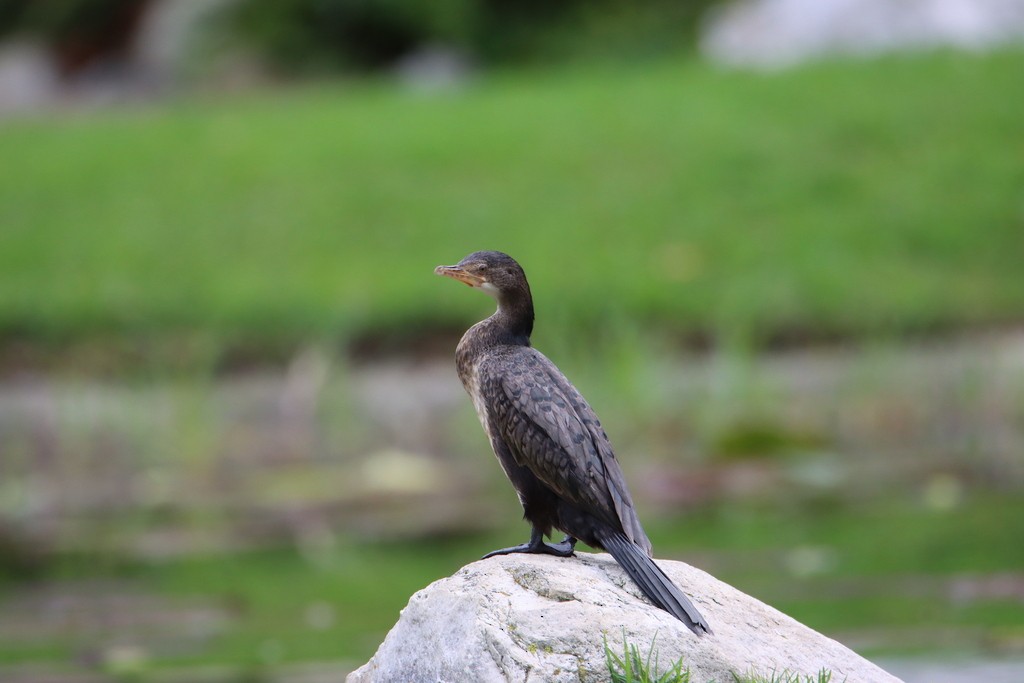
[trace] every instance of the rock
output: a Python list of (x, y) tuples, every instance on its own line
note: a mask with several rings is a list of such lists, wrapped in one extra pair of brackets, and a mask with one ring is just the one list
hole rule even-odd
[(414, 91), (429, 93), (456, 90), (467, 83), (472, 76), (473, 68), (468, 57), (456, 49), (442, 45), (436, 44), (424, 46), (401, 58), (395, 65), (394, 70), (400, 82)]
[(745, 0), (721, 4), (719, 10), (711, 13), (702, 32), (701, 51), (712, 60), (729, 65), (779, 67), (830, 54), (868, 55), (909, 48), (951, 47), (965, 49), (981, 50), (1024, 39), (1024, 0), (826, 0)]
[(56, 66), (43, 44), (24, 40), (0, 44), (0, 116), (37, 109), (52, 104), (57, 98), (59, 81)]
[(371, 661), (347, 677), (347, 683), (412, 682), (572, 681), (576, 683), (609, 680), (603, 644), (605, 637), (613, 651), (622, 652), (623, 636), (645, 654), (653, 642), (660, 661), (659, 674), (681, 658), (693, 681), (734, 682), (733, 674), (784, 672), (815, 675), (823, 668), (832, 671), (832, 681), (879, 683), (899, 680), (835, 641), (701, 571), (681, 562), (659, 561), (660, 566), (690, 596), (714, 629), (714, 634), (699, 638), (667, 613), (649, 604), (610, 555), (581, 553), (570, 560), (548, 556), (511, 555), (475, 562), (415, 593)]
[(217, 14), (238, 0), (205, 0), (198, 2), (191, 0), (152, 0), (141, 20), (133, 40), (131, 54), (132, 72), (138, 82), (134, 86), (153, 92), (180, 81), (188, 67), (199, 65), (189, 63), (194, 57), (202, 37), (203, 27), (216, 20)]

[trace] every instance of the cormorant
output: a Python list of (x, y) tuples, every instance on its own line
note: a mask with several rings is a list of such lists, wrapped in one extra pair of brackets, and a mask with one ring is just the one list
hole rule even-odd
[[(712, 630), (692, 603), (652, 560), (650, 542), (640, 524), (622, 473), (607, 436), (593, 410), (560, 370), (529, 343), (534, 321), (532, 297), (524, 271), (512, 257), (494, 250), (471, 253), (454, 266), (438, 266), (434, 273), (456, 279), (497, 299), (495, 314), (469, 328), (456, 349), (457, 372), (472, 401), (499, 463), (515, 488), (533, 532), (528, 543), (491, 552), (483, 557), (514, 553), (543, 553), (571, 557), (577, 539), (610, 553), (652, 603), (674, 615), (698, 635)], [(561, 542), (552, 545), (543, 541), (556, 528), (567, 534)]]

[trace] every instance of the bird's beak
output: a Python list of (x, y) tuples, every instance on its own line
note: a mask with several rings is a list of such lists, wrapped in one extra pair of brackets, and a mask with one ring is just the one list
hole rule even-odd
[(443, 265), (435, 267), (434, 274), (452, 278), (472, 287), (477, 287), (483, 284), (485, 280), (478, 276), (469, 273), (458, 265), (446, 266)]

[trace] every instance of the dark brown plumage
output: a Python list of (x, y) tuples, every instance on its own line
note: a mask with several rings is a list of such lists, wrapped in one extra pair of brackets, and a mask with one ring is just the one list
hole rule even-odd
[[(610, 552), (652, 602), (687, 624), (696, 633), (709, 633), (711, 628), (692, 604), (651, 559), (651, 545), (637, 517), (625, 480), (601, 423), (583, 397), (550, 360), (529, 345), (534, 319), (532, 298), (525, 274), (517, 262), (502, 252), (486, 251), (472, 253), (454, 266), (439, 266), (434, 272), (459, 280), (496, 298), (497, 312), (467, 330), (456, 350), (458, 375), (470, 396), (499, 463), (514, 486), (533, 531), (527, 544), (494, 551), (484, 557), (521, 551), (571, 556), (577, 539)], [(543, 539), (555, 528), (568, 534), (559, 544), (546, 544)]]

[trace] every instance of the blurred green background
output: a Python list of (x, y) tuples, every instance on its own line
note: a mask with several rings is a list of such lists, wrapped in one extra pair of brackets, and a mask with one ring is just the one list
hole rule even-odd
[[(707, 3), (567, 4), (480, 2), (225, 2), (201, 21), (200, 39), (172, 80), (131, 66), (137, 24), (156, 3), (80, 0), (45, 4), (22, 1), (0, 9), (0, 39), (33, 41), (48, 52), (61, 95), (41, 108), (0, 117), (0, 677), (6, 680), (333, 680), (371, 655), (412, 593), (493, 549), (525, 539), (520, 511), (455, 376), (452, 352), (464, 327), (490, 313), (491, 301), (431, 273), (476, 249), (501, 249), (521, 260), (533, 285), (538, 317), (534, 343), (566, 371), (604, 419), (659, 557), (687, 560), (870, 656), (1020, 656), (1024, 651), (1024, 130), (1024, 51), (1014, 46), (974, 54), (945, 50), (819, 61), (774, 71), (725, 69), (702, 58), (694, 46)], [(411, 53), (439, 42), (460, 55), (439, 80), (399, 69)]]

